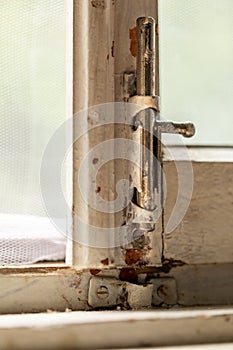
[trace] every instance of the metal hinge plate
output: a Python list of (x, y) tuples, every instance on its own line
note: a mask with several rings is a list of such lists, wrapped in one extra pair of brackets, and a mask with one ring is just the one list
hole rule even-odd
[(102, 308), (118, 306), (122, 306), (131, 309), (135, 309), (143, 307), (151, 307), (153, 288), (153, 284), (144, 285), (140, 285), (134, 284), (128, 282), (120, 281), (114, 278), (96, 277), (96, 276), (91, 278), (89, 287), (88, 300), (88, 304), (93, 308)]
[(100, 277), (95, 276), (90, 279), (88, 298), (88, 302), (89, 306), (95, 309), (102, 308), (110, 308), (120, 306), (129, 309), (134, 309), (145, 308), (153, 306), (168, 305), (175, 305), (177, 301), (176, 283), (174, 278), (171, 277), (167, 278), (152, 278), (148, 284), (140, 285), (118, 280), (117, 278)]

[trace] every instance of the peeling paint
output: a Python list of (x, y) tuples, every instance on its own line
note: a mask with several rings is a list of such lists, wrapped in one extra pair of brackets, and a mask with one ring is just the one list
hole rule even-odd
[(92, 162), (94, 165), (98, 163), (99, 159), (97, 158), (93, 158)]
[(109, 260), (110, 259), (106, 258), (102, 260), (101, 259), (101, 263), (104, 265), (109, 265)]
[(106, 7), (106, 5), (105, 0), (91, 0), (92, 7), (101, 9), (105, 9)]

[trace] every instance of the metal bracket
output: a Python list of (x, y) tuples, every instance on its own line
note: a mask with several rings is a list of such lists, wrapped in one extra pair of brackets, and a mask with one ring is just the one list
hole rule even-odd
[(139, 285), (127, 282), (121, 281), (115, 278), (110, 278), (93, 276), (90, 281), (88, 297), (88, 304), (93, 308), (109, 308), (111, 307), (122, 306), (128, 309), (135, 309), (140, 308), (151, 307), (152, 299), (153, 288), (153, 284)]
[(118, 278), (93, 276), (90, 281), (88, 296), (88, 302), (89, 306), (95, 309), (102, 308), (110, 308), (120, 306), (129, 309), (133, 309), (144, 308), (153, 306), (168, 305), (173, 305), (177, 304), (177, 295), (175, 279), (171, 277), (159, 278), (153, 278), (146, 284), (140, 285), (118, 280)]
[(165, 277), (163, 278), (155, 278), (150, 280), (150, 283), (153, 283), (153, 287), (152, 304), (154, 306), (166, 305), (167, 306), (176, 305), (178, 301), (176, 283), (175, 279), (172, 277)]

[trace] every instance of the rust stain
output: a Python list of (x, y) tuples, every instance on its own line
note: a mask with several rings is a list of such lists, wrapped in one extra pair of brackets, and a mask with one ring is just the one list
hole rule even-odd
[(98, 186), (95, 191), (97, 193), (99, 193), (101, 190), (101, 188), (102, 187)]
[(139, 262), (143, 262), (145, 253), (143, 250), (135, 249), (127, 249), (126, 252), (125, 257), (125, 261), (127, 265), (132, 265)]
[(136, 57), (137, 53), (137, 48), (136, 31), (136, 27), (135, 27), (131, 29), (129, 29), (130, 45), (130, 51), (132, 56), (135, 57)]
[(156, 23), (155, 30), (157, 36), (159, 36), (159, 32), (158, 23)]
[(112, 57), (116, 56), (115, 55), (114, 49), (115, 47), (115, 43), (116, 42), (112, 41), (111, 52)]
[(90, 271), (91, 275), (95, 275), (99, 273), (100, 272), (102, 271), (99, 269), (90, 269)]
[(97, 164), (99, 160), (98, 158), (93, 158), (92, 162), (93, 164)]
[(72, 217), (76, 216), (75, 215), (75, 207), (73, 203), (72, 208)]
[(105, 0), (91, 0), (92, 7), (96, 8), (105, 9), (106, 7), (106, 5)]
[(109, 260), (110, 259), (106, 258), (102, 260), (101, 259), (101, 263), (104, 265), (108, 265), (109, 264)]
[(136, 269), (126, 268), (122, 268), (120, 272), (119, 277), (120, 280), (129, 282), (134, 283), (138, 283), (138, 276), (136, 271), (134, 270)]

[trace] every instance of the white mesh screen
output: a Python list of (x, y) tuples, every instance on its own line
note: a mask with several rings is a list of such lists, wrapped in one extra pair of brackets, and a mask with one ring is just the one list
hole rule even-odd
[[(233, 146), (233, 141), (232, 135), (233, 131), (232, 117), (233, 111), (232, 95), (233, 89), (233, 22), (232, 18), (233, 10), (233, 0), (159, 0), (160, 37), (160, 78), (161, 112), (165, 118), (179, 121), (190, 120), (195, 123), (197, 132), (193, 138), (183, 140), (186, 144), (207, 145), (220, 145)], [(169, 138), (166, 134), (165, 139)]]
[(5, 214), (0, 214), (0, 221), (1, 225), (0, 234), (1, 235), (0, 242), (0, 265), (7, 265), (30, 264), (40, 261), (45, 261), (64, 260), (65, 254), (65, 240), (63, 236), (59, 234), (53, 225), (46, 217), (17, 215)]
[(55, 130), (65, 119), (65, 21), (64, 0), (1, 0), (0, 13), (0, 75), (1, 79), (0, 86), (0, 211), (0, 264), (10, 264), (31, 263), (44, 260), (64, 259), (65, 251), (65, 239), (51, 224), (46, 215), (41, 197), (39, 181), (40, 167), (43, 151), (48, 141)]

